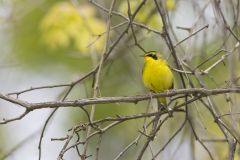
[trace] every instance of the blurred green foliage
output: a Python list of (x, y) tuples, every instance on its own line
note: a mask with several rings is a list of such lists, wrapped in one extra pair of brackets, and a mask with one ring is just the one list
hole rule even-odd
[(66, 2), (62, 2), (56, 4), (51, 8), (43, 19), (41, 23), (41, 29), (42, 33), (43, 41), (50, 49), (66, 48), (72, 44), (75, 49), (81, 54), (88, 54), (94, 48), (90, 46), (93, 45), (97, 52), (101, 52), (103, 48), (104, 44), (104, 40), (103, 38), (106, 27), (104, 23), (100, 20), (95, 17), (95, 12), (94, 8), (87, 5), (83, 5), (78, 7), (74, 6), (70, 3)]
[[(51, 4), (51, 2), (44, 2), (38, 6), (33, 8), (23, 15), (19, 15), (19, 18), (14, 23), (13, 31), (14, 49), (12, 52), (16, 57), (16, 59), (26, 66), (27, 69), (40, 68), (48, 68), (55, 65), (64, 65), (69, 68), (80, 71), (87, 71), (92, 68), (91, 61), (91, 52), (101, 53), (103, 48), (104, 36), (97, 37), (105, 31), (105, 24), (95, 16), (93, 8), (88, 5), (82, 6), (79, 8), (74, 7), (71, 3), (64, 1), (66, 2), (59, 2)], [(94, 26), (94, 29), (90, 28)]]

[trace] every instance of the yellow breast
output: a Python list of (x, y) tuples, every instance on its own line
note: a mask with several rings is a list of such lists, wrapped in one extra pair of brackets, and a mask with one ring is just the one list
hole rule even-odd
[(158, 59), (156, 60), (150, 57), (145, 57), (144, 60), (143, 74), (142, 75), (143, 82), (146, 88), (150, 89), (151, 91), (158, 92), (163, 92), (173, 87), (173, 75), (165, 60), (162, 59)]

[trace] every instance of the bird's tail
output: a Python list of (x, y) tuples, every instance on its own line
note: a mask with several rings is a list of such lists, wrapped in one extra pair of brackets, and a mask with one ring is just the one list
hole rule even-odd
[(161, 97), (157, 99), (158, 107), (158, 111), (167, 111), (170, 117), (172, 117), (172, 113), (170, 108), (170, 111), (167, 105), (166, 97)]
[[(162, 103), (161, 104), (165, 106), (167, 105), (166, 97), (161, 97), (158, 99), (158, 103)], [(158, 105), (159, 105), (160, 104), (158, 104)]]
[(166, 97), (161, 97), (157, 99), (157, 101), (158, 111), (162, 111), (167, 109), (167, 104)]

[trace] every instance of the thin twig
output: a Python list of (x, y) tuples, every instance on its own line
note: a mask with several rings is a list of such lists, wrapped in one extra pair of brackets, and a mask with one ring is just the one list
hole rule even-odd
[(157, 133), (160, 129), (161, 127), (164, 123), (165, 121), (166, 123), (166, 121), (169, 117), (169, 115), (165, 117), (157, 127), (155, 130), (154, 128), (150, 134), (150, 137), (147, 138), (147, 140), (143, 146), (137, 158), (137, 160), (141, 160), (143, 155), (144, 154), (146, 150), (149, 145), (150, 141), (152, 141), (155, 137)]
[(49, 85), (37, 87), (31, 87), (28, 89), (23, 90), (21, 91), (8, 93), (7, 95), (15, 95), (19, 96), (21, 94), (32, 91), (36, 90), (45, 89), (49, 89), (54, 88), (65, 87), (73, 85), (71, 84), (60, 84), (56, 85)]
[(157, 157), (167, 146), (174, 138), (175, 137), (177, 136), (184, 127), (187, 121), (186, 118), (184, 121), (177, 130), (171, 137), (170, 139), (169, 137), (169, 139), (158, 152), (154, 155), (152, 160), (155, 158), (157, 158)]
[(197, 34), (203, 30), (209, 27), (209, 24), (206, 25), (202, 27), (196, 31), (192, 33), (187, 37), (180, 41), (175, 44), (174, 47), (176, 47), (188, 39)]

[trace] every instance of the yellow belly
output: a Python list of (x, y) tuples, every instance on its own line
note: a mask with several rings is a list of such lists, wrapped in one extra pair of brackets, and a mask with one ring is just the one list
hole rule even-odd
[(151, 91), (158, 92), (164, 92), (164, 91), (169, 89), (172, 88), (173, 84), (173, 75), (170, 69), (164, 60), (152, 60), (150, 59), (145, 62), (143, 70), (143, 74), (142, 76), (143, 82), (146, 88), (150, 89)]

